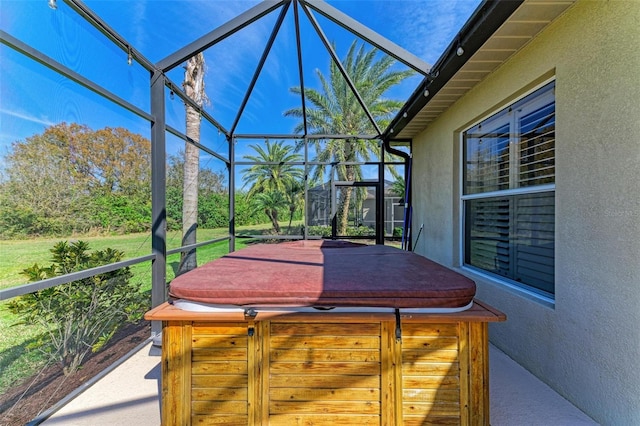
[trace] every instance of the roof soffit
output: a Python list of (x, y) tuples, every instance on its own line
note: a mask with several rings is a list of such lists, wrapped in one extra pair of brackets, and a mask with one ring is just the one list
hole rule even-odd
[(462, 66), (428, 101), (406, 124), (401, 131), (395, 133), (392, 138), (405, 139), (411, 139), (426, 128), (459, 99), (531, 41), (537, 34), (574, 4), (576, 0), (525, 0)]

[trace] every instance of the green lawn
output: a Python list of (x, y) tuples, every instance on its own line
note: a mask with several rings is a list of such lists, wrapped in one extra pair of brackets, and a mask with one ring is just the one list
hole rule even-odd
[(15, 325), (18, 320), (6, 307), (7, 303), (3, 301), (0, 305), (0, 333), (3, 337), (0, 340), (0, 372), (0, 394), (4, 393), (11, 385), (31, 375), (45, 366), (46, 361), (42, 353), (36, 350), (28, 350), (27, 347), (34, 342), (42, 331), (40, 328), (29, 324)]
[[(83, 240), (88, 242), (91, 250), (101, 250), (107, 248), (119, 249), (125, 253), (125, 260), (146, 255), (151, 253), (151, 233), (139, 233), (116, 236), (77, 236), (65, 238), (44, 238), (24, 240), (0, 240), (0, 289), (25, 284), (27, 280), (20, 274), (24, 269), (36, 263), (40, 265), (49, 265), (51, 255), (50, 250), (56, 242), (65, 241)], [(199, 264), (220, 256), (221, 249), (229, 247), (225, 241), (212, 246), (208, 246), (198, 249)], [(198, 229), (197, 240), (201, 242), (228, 235), (228, 231), (222, 228), (217, 229)], [(238, 234), (269, 234), (271, 227), (267, 224), (251, 225), (238, 228)], [(167, 249), (181, 247), (181, 232), (168, 232), (167, 239)], [(246, 243), (246, 239), (237, 239), (237, 248), (241, 247)], [(297, 230), (302, 221), (297, 221), (292, 226), (293, 231)], [(288, 222), (282, 222), (281, 226), (284, 232), (288, 229)], [(139, 266), (133, 266), (134, 272), (138, 272)], [(172, 255), (168, 261), (170, 263), (175, 262)], [(168, 268), (168, 274), (172, 273), (171, 268)], [(213, 254), (209, 252), (213, 249)]]
[[(91, 251), (112, 248), (124, 251), (126, 260), (151, 253), (151, 240), (149, 232), (116, 236), (86, 236), (70, 238), (43, 238), (37, 239), (0, 241), (0, 288), (7, 288), (27, 283), (21, 274), (22, 270), (34, 264), (47, 265), (51, 263), (50, 249), (59, 241), (85, 240), (89, 243)], [(7, 309), (7, 302), (0, 302), (0, 372), (0, 394), (5, 392), (9, 386), (35, 373), (46, 365), (46, 361), (43, 354), (36, 350), (27, 349), (44, 330), (32, 324), (19, 324), (19, 319)], [(228, 241), (222, 241), (217, 243), (198, 248), (197, 253), (198, 263), (202, 264), (228, 253)], [(137, 283), (141, 291), (149, 291), (151, 287), (151, 261), (132, 266), (133, 281)], [(222, 237), (229, 234), (225, 229), (199, 229), (197, 236), (199, 242)], [(269, 234), (270, 225), (243, 226), (237, 233), (241, 235)], [(181, 254), (174, 254), (167, 257), (167, 281), (171, 281), (175, 276)], [(167, 243), (168, 249), (179, 247), (181, 240), (179, 231), (168, 234)], [(244, 247), (250, 240), (242, 238), (236, 240), (236, 250)], [(287, 223), (282, 223), (283, 230), (287, 229)]]

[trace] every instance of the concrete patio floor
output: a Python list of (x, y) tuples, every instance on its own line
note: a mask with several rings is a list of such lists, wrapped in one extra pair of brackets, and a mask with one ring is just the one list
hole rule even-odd
[[(131, 426), (156, 426), (160, 424), (160, 407), (159, 402), (160, 380), (160, 363), (159, 350), (149, 344), (55, 413), (41, 424), (48, 426), (58, 425), (73, 426)], [(598, 425), (594, 421), (491, 344), (490, 349), (490, 358), (491, 426), (569, 426)]]

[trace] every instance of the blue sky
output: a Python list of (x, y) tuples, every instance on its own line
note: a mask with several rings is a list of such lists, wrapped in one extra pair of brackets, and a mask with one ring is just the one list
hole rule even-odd
[[(2, 44), (0, 48), (0, 155), (4, 155), (12, 142), (42, 132), (46, 127), (62, 121), (82, 123), (94, 128), (123, 126), (149, 137), (149, 126), (146, 121), (25, 57)], [(1, 0), (0, 5), (0, 29), (88, 78), (145, 111), (149, 111), (149, 74), (137, 64), (128, 65), (126, 53), (115, 47), (60, 0), (56, 10), (49, 9), (46, 0)], [(143, 1), (89, 0), (85, 3), (148, 59), (154, 63), (255, 5), (257, 1), (177, 1), (149, 0)], [(380, 1), (336, 0), (328, 3), (432, 65), (478, 5), (480, 0), (410, 0)], [(273, 13), (205, 52), (207, 65), (206, 84), (209, 100), (207, 110), (226, 127), (230, 126), (276, 19)], [(299, 99), (288, 91), (290, 87), (299, 85), (292, 19), (290, 10), (238, 127), (239, 133), (291, 133), (297, 120), (282, 117), (283, 110), (299, 106)], [(304, 18), (302, 45), (306, 86), (317, 87), (315, 68), (326, 74), (330, 58)], [(345, 55), (354, 37), (322, 17), (317, 17), (328, 38), (335, 43), (340, 57)], [(184, 107), (177, 98), (167, 101), (167, 122), (180, 130), (184, 130)], [(393, 98), (406, 100), (422, 78), (416, 75), (387, 95)], [(225, 142), (211, 126), (203, 129), (207, 146), (221, 150)], [(182, 80), (183, 67), (177, 67), (168, 74), (179, 85)], [(169, 139), (169, 152), (179, 149), (181, 141)]]

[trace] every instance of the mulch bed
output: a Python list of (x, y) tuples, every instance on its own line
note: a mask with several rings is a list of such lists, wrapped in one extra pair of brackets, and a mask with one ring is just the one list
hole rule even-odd
[(22, 382), (17, 384), (4, 394), (0, 396), (0, 426), (21, 426), (27, 423), (52, 406), (126, 354), (150, 336), (150, 324), (146, 320), (141, 322), (124, 326), (100, 352), (88, 356), (81, 367), (75, 374), (65, 377), (62, 372), (62, 368), (58, 365), (51, 366)]

